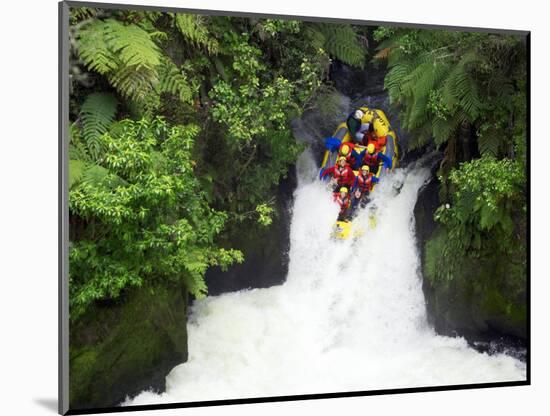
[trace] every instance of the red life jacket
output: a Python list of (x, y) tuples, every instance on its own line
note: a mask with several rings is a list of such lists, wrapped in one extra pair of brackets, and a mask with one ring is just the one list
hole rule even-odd
[(365, 146), (366, 146), (376, 137), (374, 133), (375, 132), (371, 132), (367, 131), (364, 135), (362, 140), (362, 144)]
[(346, 165), (343, 169), (339, 166), (335, 166), (333, 175), (335, 179), (336, 179), (338, 184), (343, 185), (347, 184), (349, 185), (353, 183), (354, 175), (353, 170), (348, 166), (350, 165)]
[(372, 155), (367, 152), (365, 152), (364, 158), (363, 160), (363, 164), (367, 164), (372, 172), (377, 172), (380, 161), (377, 155), (377, 152), (374, 152)]
[(338, 195), (335, 200), (338, 204), (340, 207), (340, 213), (343, 213), (350, 205), (350, 198), (349, 194), (345, 194), (347, 195), (343, 198), (342, 199), (341, 195)]
[[(346, 160), (348, 163), (353, 165), (355, 162), (355, 158), (356, 152), (354, 151), (355, 147), (355, 144), (350, 142), (344, 142), (346, 143), (342, 143), (339, 149), (339, 155), (343, 156), (347, 159)], [(347, 155), (343, 155), (342, 152), (342, 147), (345, 146), (345, 145), (349, 147), (349, 151)]]
[(376, 137), (378, 136), (372, 135), (368, 140), (368, 141), (367, 145), (372, 143), (375, 147), (375, 151), (377, 152), (381, 151), (386, 144), (387, 140), (386, 136)]
[(369, 192), (372, 190), (372, 178), (373, 174), (369, 173), (366, 178), (361, 174), (361, 173), (357, 175), (357, 184), (362, 193)]

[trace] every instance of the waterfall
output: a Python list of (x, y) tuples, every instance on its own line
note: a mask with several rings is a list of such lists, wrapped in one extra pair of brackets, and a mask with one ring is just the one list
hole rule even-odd
[[(173, 369), (167, 378), (166, 393), (144, 392), (123, 405), (180, 402), (416, 387), (525, 380), (526, 364), (506, 354), (486, 354), (471, 348), (464, 339), (437, 335), (428, 323), (421, 283), (419, 255), (415, 243), (413, 210), (419, 189), (429, 176), (429, 171), (419, 162), (388, 175), (375, 190), (371, 204), (376, 209), (377, 227), (368, 229), (368, 208), (359, 212), (354, 224), (367, 230), (356, 240), (338, 241), (331, 239), (331, 229), (338, 211), (325, 184), (317, 180), (318, 167), (307, 149), (298, 160), (299, 181), (292, 210), (289, 272), (284, 285), (263, 289), (254, 289), (214, 296), (195, 302), (190, 311), (188, 326), (189, 338), (189, 360)], [(399, 193), (395, 184), (403, 185)]]

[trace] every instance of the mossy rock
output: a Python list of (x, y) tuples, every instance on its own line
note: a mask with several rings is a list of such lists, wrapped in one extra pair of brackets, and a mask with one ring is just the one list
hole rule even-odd
[(431, 320), (438, 332), (449, 335), (458, 333), (472, 339), (483, 338), (489, 334), (516, 337), (525, 340), (527, 332), (525, 284), (517, 284), (526, 281), (525, 270), (521, 267), (515, 267), (508, 257), (496, 254), (491, 258), (479, 259), (471, 258), (464, 261), (461, 268), (446, 278), (441, 278), (441, 271), (444, 267), (440, 262), (440, 255), (446, 235), (440, 228), (427, 242), (423, 261), (424, 291)]
[(187, 295), (184, 289), (175, 287), (145, 287), (130, 291), (120, 301), (97, 304), (89, 312), (70, 327), (70, 406), (71, 410), (114, 406), (148, 388), (158, 392), (165, 390), (165, 377), (174, 366), (186, 361), (188, 356), (187, 343), (186, 317)]

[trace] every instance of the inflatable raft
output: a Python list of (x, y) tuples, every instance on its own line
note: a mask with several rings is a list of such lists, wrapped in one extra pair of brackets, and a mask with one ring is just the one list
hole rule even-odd
[[(386, 137), (386, 145), (379, 150), (392, 160), (392, 169), (384, 168), (381, 160), (376, 172), (372, 172), (376, 177), (381, 178), (389, 171), (393, 170), (398, 162), (399, 150), (397, 135), (392, 129), (388, 119), (383, 111), (379, 109), (373, 109), (366, 107), (359, 108), (364, 114), (360, 123), (370, 123), (373, 127), (375, 133), (377, 137)], [(321, 165), (321, 169), (325, 169), (334, 165), (338, 156), (339, 146), (342, 143), (354, 141), (347, 126), (346, 122), (342, 122), (336, 129), (332, 137), (327, 139), (325, 144), (326, 148)], [(352, 230), (352, 220), (345, 221), (336, 221), (334, 228), (333, 237), (341, 239), (346, 239), (351, 236), (357, 237), (364, 232), (361, 230)], [(366, 146), (355, 144), (355, 148), (361, 152), (366, 149)], [(371, 215), (370, 222), (371, 227), (375, 225), (375, 219)], [(354, 170), (356, 176), (358, 171)], [(374, 184), (373, 191), (376, 186)]]

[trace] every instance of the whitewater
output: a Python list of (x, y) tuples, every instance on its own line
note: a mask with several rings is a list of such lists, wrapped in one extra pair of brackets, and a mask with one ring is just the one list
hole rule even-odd
[[(429, 169), (418, 163), (399, 169), (384, 178), (373, 194), (372, 207), (360, 211), (354, 224), (366, 228), (365, 234), (355, 240), (335, 241), (331, 238), (331, 229), (338, 211), (325, 184), (317, 180), (318, 169), (310, 152), (305, 151), (298, 162), (298, 186), (295, 192), (290, 233), (289, 269), (285, 284), (265, 289), (253, 289), (213, 296), (193, 303), (188, 321), (189, 360), (177, 366), (167, 376), (165, 393), (144, 392), (122, 404), (133, 405), (292, 395), (526, 380), (526, 363), (503, 353), (489, 355), (470, 348), (464, 338), (437, 335), (428, 322), (421, 280), (420, 263), (415, 237), (413, 210), (419, 189), (429, 177)], [(377, 219), (377, 226), (370, 230), (368, 217), (374, 213)]]

